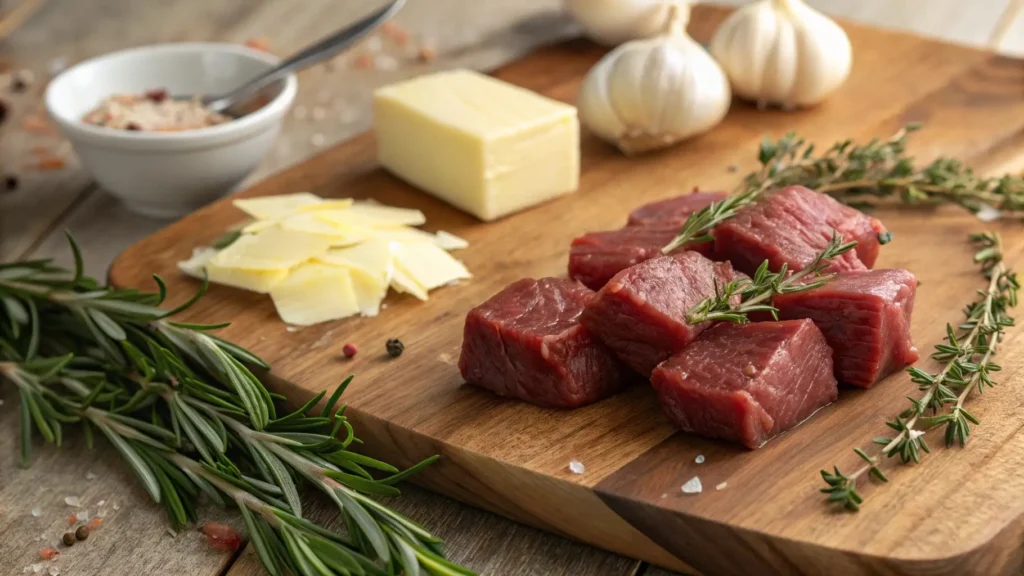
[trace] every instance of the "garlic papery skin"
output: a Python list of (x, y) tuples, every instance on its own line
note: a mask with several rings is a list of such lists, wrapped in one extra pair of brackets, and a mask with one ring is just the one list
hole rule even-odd
[(821, 102), (842, 85), (849, 75), (852, 64), (852, 47), (844, 30), (832, 20), (799, 0), (761, 0), (736, 10), (717, 29), (710, 44), (710, 51), (727, 73), (734, 93), (744, 99), (787, 107), (811, 106)]
[(675, 17), (663, 34), (652, 38), (628, 42), (611, 51), (589, 72), (580, 89), (577, 100), (577, 107), (581, 123), (596, 135), (616, 145), (627, 155), (666, 147), (708, 130), (718, 124), (727, 113), (731, 99), (729, 84), (725, 74), (711, 56), (683, 30), (689, 13), (686, 7), (675, 9)]
[(682, 1), (636, 0), (565, 0), (565, 6), (570, 13), (582, 26), (587, 36), (597, 42), (607, 46), (616, 46), (627, 41), (654, 36), (661, 33), (668, 23), (672, 4), (682, 4)]

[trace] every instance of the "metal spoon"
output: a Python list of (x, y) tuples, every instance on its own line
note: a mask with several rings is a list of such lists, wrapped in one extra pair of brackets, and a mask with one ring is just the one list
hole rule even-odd
[(228, 93), (202, 96), (201, 101), (206, 108), (215, 112), (224, 112), (230, 114), (229, 109), (243, 102), (263, 88), (295, 72), (328, 59), (344, 49), (352, 45), (393, 16), (404, 4), (406, 0), (392, 0), (390, 4), (385, 8), (344, 29), (324, 38), (284, 61), (274, 68), (260, 75)]

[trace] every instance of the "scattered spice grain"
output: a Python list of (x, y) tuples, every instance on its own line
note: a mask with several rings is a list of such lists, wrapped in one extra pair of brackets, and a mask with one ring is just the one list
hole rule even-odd
[(71, 532), (66, 532), (62, 537), (62, 541), (64, 545), (70, 547), (74, 545), (76, 541), (75, 534)]
[(405, 349), (404, 345), (398, 338), (393, 338), (386, 341), (386, 350), (389, 356), (396, 358), (402, 355)]
[(75, 538), (79, 541), (84, 541), (89, 537), (90, 531), (89, 527), (86, 525), (82, 525), (77, 528), (74, 534)]

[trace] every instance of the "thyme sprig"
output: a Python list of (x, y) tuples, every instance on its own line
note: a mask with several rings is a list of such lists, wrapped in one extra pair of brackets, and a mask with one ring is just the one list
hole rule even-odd
[(910, 123), (886, 139), (873, 139), (865, 144), (858, 144), (851, 140), (837, 142), (820, 154), (816, 154), (816, 146), (790, 132), (777, 141), (765, 139), (758, 148), (759, 169), (746, 176), (730, 197), (692, 214), (673, 241), (662, 250), (667, 253), (690, 242), (710, 241), (710, 231), (721, 222), (732, 217), (742, 208), (759, 200), (765, 192), (793, 185), (801, 185), (816, 191), (828, 194), (845, 203), (859, 207), (895, 202), (910, 205), (955, 204), (975, 213), (993, 209), (1001, 213), (1018, 213), (1024, 210), (1024, 178), (1013, 174), (990, 178), (978, 176), (961, 161), (953, 158), (940, 158), (920, 166), (907, 153), (908, 136), (919, 129), (921, 125)]
[[(327, 395), (323, 392), (295, 411), (278, 417), (274, 399), (249, 369), (268, 367), (248, 351), (209, 333), (223, 326), (173, 322), (168, 317), (191, 306), (206, 290), (173, 311), (160, 308), (167, 291), (159, 277), (157, 295), (102, 286), (83, 274), (80, 253), (70, 238), (76, 269), (67, 272), (44, 260), (0, 265), (0, 381), (9, 381), (18, 389), (22, 408), (22, 461), (29, 463), (34, 432), (58, 446), (68, 426), (80, 428), (91, 448), (95, 429), (112, 443), (154, 500), (163, 506), (175, 528), (196, 519), (195, 502), (201, 493), (220, 505), (234, 504), (240, 509), (252, 542), (265, 568), (272, 574), (432, 574), (446, 576), (473, 573), (444, 559), (440, 539), (369, 496), (397, 496), (396, 484), (436, 460), (432, 457), (404, 471), (350, 449), (360, 443), (339, 402), (351, 378), (338, 387), (318, 414), (311, 411)], [(303, 520), (298, 488), (305, 482), (326, 493), (336, 504), (347, 527), (345, 536)]]
[[(715, 295), (704, 299), (693, 307), (687, 314), (687, 323), (692, 324), (715, 320), (743, 323), (749, 322), (748, 314), (760, 311), (770, 313), (776, 320), (778, 311), (769, 301), (776, 295), (805, 291), (821, 287), (832, 278), (834, 274), (822, 275), (833, 259), (853, 249), (858, 242), (843, 243), (840, 235), (834, 233), (829, 243), (815, 258), (810, 265), (790, 275), (788, 266), (784, 263), (776, 273), (770, 272), (767, 259), (760, 265), (753, 278), (744, 278), (730, 282), (721, 288), (715, 285)], [(815, 277), (812, 281), (803, 282), (809, 276)]]
[(919, 462), (922, 454), (931, 452), (924, 436), (931, 430), (943, 428), (945, 446), (966, 446), (973, 425), (981, 422), (964, 407), (965, 401), (975, 392), (982, 394), (984, 389), (996, 385), (991, 375), (1002, 368), (992, 360), (1004, 335), (1005, 329), (1015, 324), (1009, 312), (1017, 303), (1017, 292), (1020, 287), (1015, 273), (1004, 264), (1001, 240), (997, 234), (988, 232), (970, 236), (970, 242), (978, 248), (974, 258), (989, 281), (985, 290), (979, 290), (979, 298), (965, 307), (965, 321), (958, 326), (947, 325), (944, 342), (937, 345), (931, 358), (944, 364), (938, 372), (931, 373), (916, 367), (907, 368), (912, 380), (917, 386), (920, 394), (917, 398), (909, 397), (910, 406), (893, 419), (885, 424), (897, 434), (873, 439), (876, 448), (871, 455), (859, 448), (855, 448), (856, 455), (866, 463), (849, 474), (843, 474), (837, 466), (831, 471), (821, 470), (822, 476), (828, 486), (820, 490), (828, 495), (827, 500), (853, 511), (857, 511), (864, 498), (856, 491), (858, 481), (862, 476), (870, 475), (883, 482), (888, 481), (879, 468), (881, 457), (898, 457), (902, 463)]

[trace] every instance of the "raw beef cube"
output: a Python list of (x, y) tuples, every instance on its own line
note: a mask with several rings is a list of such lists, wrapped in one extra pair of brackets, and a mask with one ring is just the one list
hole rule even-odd
[(717, 226), (714, 231), (716, 259), (731, 261), (736, 268), (752, 275), (764, 260), (769, 260), (771, 269), (776, 272), (785, 263), (791, 271), (797, 271), (811, 264), (816, 256), (828, 245), (834, 230), (842, 235), (844, 242), (858, 241), (855, 251), (845, 253), (834, 260), (830, 269), (834, 271), (863, 270), (873, 266), (879, 250), (879, 234), (886, 231), (879, 221), (840, 203), (832, 198), (800, 186), (792, 186), (771, 194), (759, 202), (740, 210), (736, 216)]
[(576, 282), (564, 279), (546, 278), (540, 280), (526, 279), (515, 282), (470, 312), (466, 320), (459, 369), (467, 381), (503, 396), (511, 396), (542, 406), (572, 408), (598, 401), (616, 392), (622, 385), (623, 368), (608, 348), (595, 338), (579, 322), (580, 313), (595, 293)]
[[(675, 238), (678, 228), (629, 226), (620, 230), (588, 233), (573, 240), (570, 250), (569, 263), (569, 277), (578, 280), (593, 290), (599, 290), (616, 274), (629, 267), (652, 258), (662, 256), (661, 249)], [(694, 250), (706, 254), (710, 252), (712, 244), (708, 243), (691, 243), (680, 250)]]
[(838, 394), (837, 380), (833, 377), (831, 352), (820, 330), (809, 319), (745, 324), (720, 323), (705, 332), (690, 345), (661, 364), (654, 371), (651, 381), (667, 414), (682, 430), (710, 437), (738, 442), (751, 449), (758, 448), (770, 438), (796, 426), (817, 410), (835, 400)]
[(692, 325), (686, 322), (687, 312), (704, 298), (714, 295), (716, 284), (721, 287), (729, 282), (745, 276), (734, 271), (730, 264), (714, 262), (695, 252), (684, 252), (676, 255), (659, 257), (628, 268), (619, 273), (600, 290), (587, 306), (581, 318), (582, 323), (614, 351), (629, 366), (646, 377), (659, 363), (683, 348), (710, 326), (708, 322)]
[(773, 301), (783, 319), (807, 318), (813, 320), (823, 334), (832, 350), (836, 377), (840, 382), (868, 389), (883, 378), (917, 361), (918, 353), (911, 339), (910, 327), (917, 282), (913, 274), (906, 270), (876, 270), (841, 273), (824, 286), (810, 291), (793, 293), (777, 296)]
[(632, 211), (629, 216), (628, 224), (632, 226), (657, 226), (680, 227), (692, 213), (699, 211), (714, 202), (719, 202), (729, 195), (725, 192), (719, 192), (694, 192), (644, 205)]

